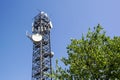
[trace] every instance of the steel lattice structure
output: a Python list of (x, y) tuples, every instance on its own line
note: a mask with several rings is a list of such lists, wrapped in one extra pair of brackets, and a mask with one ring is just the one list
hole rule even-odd
[(51, 52), (50, 37), (50, 30), (52, 27), (51, 21), (50, 20), (46, 13), (42, 12), (41, 12), (36, 16), (35, 16), (33, 25), (32, 26), (32, 34), (36, 34), (37, 33), (41, 35), (42, 35), (42, 40), (38, 42), (34, 42), (33, 40), (33, 50), (32, 65), (32, 80), (51, 80), (53, 79), (49, 77), (45, 74), (52, 74), (52, 70), (51, 65), (52, 67), (51, 59), (53, 55)]

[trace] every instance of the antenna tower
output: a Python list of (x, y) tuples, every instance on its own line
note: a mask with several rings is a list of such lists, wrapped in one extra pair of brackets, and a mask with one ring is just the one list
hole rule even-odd
[(32, 80), (52, 80), (52, 78), (48, 77), (47, 74), (52, 74), (52, 70), (51, 66), (52, 68), (51, 58), (53, 57), (53, 53), (51, 51), (50, 36), (50, 31), (52, 27), (52, 24), (47, 14), (43, 12), (41, 12), (36, 16), (34, 17), (34, 21), (32, 25), (32, 35), (27, 34), (29, 33), (25, 34), (33, 41), (33, 49), (32, 64)]

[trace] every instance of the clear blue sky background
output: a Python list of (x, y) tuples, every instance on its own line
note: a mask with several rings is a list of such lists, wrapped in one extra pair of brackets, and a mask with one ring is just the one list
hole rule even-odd
[(0, 41), (0, 80), (31, 80), (32, 50), (32, 42), (27, 38), (25, 34), (25, 33), (27, 29), (30, 33), (31, 31), (31, 25), (33, 21), (34, 16), (36, 16), (39, 12), (39, 10), (47, 13), (53, 23), (54, 28), (51, 31), (51, 38), (52, 50), (53, 50), (55, 54), (53, 60), (53, 64), (55, 64), (55, 59), (59, 59), (63, 56), (67, 55), (66, 51), (66, 47), (70, 42), (70, 38), (77, 38), (77, 39), (81, 38), (82, 33), (86, 33), (89, 27), (92, 28), (98, 24), (99, 23), (103, 26), (109, 36), (113, 37), (114, 35), (119, 36), (120, 34), (120, 0), (0, 0), (0, 36), (1, 34)]

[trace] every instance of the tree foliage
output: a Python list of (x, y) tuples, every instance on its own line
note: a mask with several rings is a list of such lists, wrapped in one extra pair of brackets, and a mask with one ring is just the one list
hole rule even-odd
[[(100, 25), (98, 23), (98, 26), (93, 28), (95, 29), (92, 32), (89, 28), (87, 35), (86, 36), (82, 35), (82, 38), (78, 40), (77, 39), (73, 39), (71, 40), (71, 44), (67, 46), (67, 50), (68, 56), (67, 58), (62, 58), (63, 63), (67, 66), (69, 66), (70, 67), (66, 70), (64, 70), (60, 67), (58, 67), (62, 69), (60, 70), (59, 71), (60, 77), (63, 77), (64, 78), (60, 80), (73, 80), (73, 75), (75, 80), (120, 80), (120, 37), (115, 36), (112, 38), (111, 38), (108, 36), (106, 36), (106, 33)], [(54, 72), (54, 76), (56, 73), (57, 72)], [(61, 79), (59, 77), (59, 80)]]

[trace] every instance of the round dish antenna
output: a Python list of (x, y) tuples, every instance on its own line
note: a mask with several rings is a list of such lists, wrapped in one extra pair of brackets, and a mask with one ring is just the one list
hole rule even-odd
[(40, 42), (42, 39), (42, 35), (41, 35), (37, 33), (38, 34), (32, 34), (32, 40), (35, 42)]

